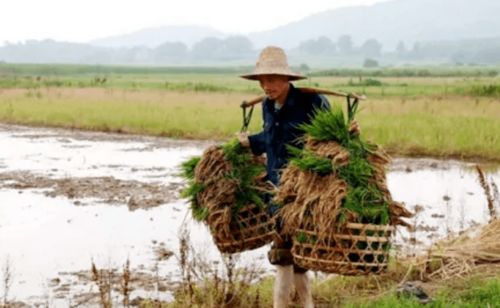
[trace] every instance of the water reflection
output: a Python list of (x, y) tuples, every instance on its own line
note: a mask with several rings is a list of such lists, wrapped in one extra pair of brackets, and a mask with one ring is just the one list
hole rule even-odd
[[(486, 197), (483, 190), (479, 184), (477, 173), (474, 168), (474, 164), (462, 163), (454, 161), (445, 161), (414, 159), (403, 159), (395, 162), (395, 166), (402, 164), (406, 165), (413, 170), (409, 173), (406, 169), (396, 168), (388, 174), (388, 185), (394, 199), (404, 201), (417, 215), (411, 220), (417, 229), (415, 236), (418, 244), (426, 246), (441, 238), (457, 234), (466, 229), (487, 222), (489, 218), (489, 214)], [(498, 182), (500, 178), (499, 170), (488, 173), (488, 180)], [(408, 238), (413, 236), (402, 230), (400, 236)]]

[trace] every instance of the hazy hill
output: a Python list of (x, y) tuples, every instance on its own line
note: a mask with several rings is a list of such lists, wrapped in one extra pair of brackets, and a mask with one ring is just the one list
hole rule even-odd
[[(361, 44), (368, 39), (375, 38), (383, 45), (384, 50), (393, 50), (399, 41), (404, 41), (409, 48), (415, 41), (430, 41), (484, 38), (500, 36), (500, 0), (392, 0), (368, 6), (358, 6), (335, 9), (312, 15), (301, 20), (266, 31), (251, 33), (248, 36), (256, 48), (271, 44), (289, 48), (297, 47), (301, 41), (325, 36), (335, 41), (342, 35), (351, 35), (354, 44)], [(92, 45), (104, 47), (125, 47), (144, 46), (154, 48), (165, 42), (181, 42), (190, 47), (195, 43), (207, 37), (224, 38), (230, 35), (209, 27), (195, 26), (166, 26), (155, 28), (148, 28), (132, 33), (97, 39), (90, 42)]]
[(124, 47), (144, 46), (154, 48), (165, 42), (181, 42), (189, 46), (190, 46), (204, 38), (210, 37), (222, 38), (226, 36), (221, 32), (209, 27), (197, 26), (165, 26), (163, 27), (143, 29), (136, 32), (104, 38), (96, 39), (90, 42), (92, 45), (104, 47), (111, 47), (115, 48)]
[(73, 43), (67, 42), (60, 42), (48, 39), (42, 41), (30, 40), (23, 43), (13, 44), (9, 44), (0, 48), (0, 61), (4, 61), (14, 63), (96, 63), (110, 60), (106, 48), (97, 47), (86, 44)]
[(249, 34), (250, 38), (256, 47), (272, 44), (276, 44), (288, 48), (296, 47), (300, 41), (325, 36), (335, 40), (340, 36), (346, 34), (350, 35), (355, 43), (359, 44), (370, 38), (375, 38), (384, 45), (384, 49), (394, 49), (399, 40), (411, 45), (416, 41), (452, 40), (470, 38), (500, 37), (500, 0), (394, 0), (369, 6), (361, 6), (336, 9), (313, 15), (296, 22), (292, 23), (267, 31)]
[(260, 49), (266, 45), (279, 45), (287, 49), (291, 63), (296, 65), (304, 63), (317, 67), (361, 66), (366, 59), (376, 59), (381, 65), (462, 63), (473, 64), (500, 64), (500, 0), (392, 0), (373, 5), (343, 8), (323, 12), (271, 30), (242, 36), (232, 36), (208, 27), (194, 26), (172, 26), (144, 29), (133, 33), (93, 40), (90, 44), (79, 44), (49, 40), (9, 44), (0, 48), (0, 62), (53, 63), (77, 63), (171, 65), (253, 65)]

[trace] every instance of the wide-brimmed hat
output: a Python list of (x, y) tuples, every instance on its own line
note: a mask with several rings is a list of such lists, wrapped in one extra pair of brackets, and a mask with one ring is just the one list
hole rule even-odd
[(292, 72), (288, 65), (287, 57), (283, 49), (278, 47), (270, 46), (263, 49), (260, 54), (255, 67), (254, 71), (250, 74), (245, 74), (240, 76), (240, 77), (251, 80), (258, 80), (260, 76), (265, 75), (279, 75), (288, 76), (291, 81), (303, 79), (308, 78), (300, 74)]

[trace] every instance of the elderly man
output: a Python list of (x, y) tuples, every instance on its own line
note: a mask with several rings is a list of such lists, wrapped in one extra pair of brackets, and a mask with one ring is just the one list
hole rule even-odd
[[(303, 147), (300, 137), (304, 134), (299, 128), (300, 124), (309, 123), (316, 109), (329, 108), (329, 103), (324, 97), (313, 93), (303, 93), (292, 85), (291, 81), (307, 78), (299, 74), (293, 73), (288, 66), (286, 55), (282, 49), (277, 47), (267, 47), (261, 52), (253, 73), (240, 76), (246, 79), (259, 81), (261, 87), (267, 96), (263, 103), (263, 131), (257, 134), (248, 136), (245, 132), (238, 135), (241, 145), (249, 146), (255, 155), (260, 155), (264, 153), (267, 155), (267, 179), (277, 186), (279, 185), (280, 172), (286, 165), (290, 156), (287, 145)], [(294, 284), (304, 307), (314, 307), (306, 270), (294, 265), (290, 251), (292, 244), (290, 238), (276, 239), (268, 256), (271, 263), (277, 266), (277, 275), (274, 290), (274, 307), (286, 307), (290, 298), (291, 285)], [(274, 212), (278, 209), (270, 203), (270, 211)]]

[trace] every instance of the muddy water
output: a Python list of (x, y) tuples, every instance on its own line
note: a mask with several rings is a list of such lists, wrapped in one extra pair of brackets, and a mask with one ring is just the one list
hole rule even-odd
[[(388, 185), (394, 199), (405, 203), (412, 211), (416, 213), (415, 217), (409, 220), (417, 231), (411, 234), (400, 228), (396, 239), (401, 251), (412, 254), (420, 252), (434, 242), (447, 237), (453, 236), (467, 229), (485, 224), (490, 218), (487, 202), (483, 188), (479, 184), (477, 171), (474, 167), (478, 164), (453, 161), (444, 161), (428, 159), (396, 159), (391, 166), (388, 176)], [(489, 183), (500, 184), (500, 169), (493, 165), (482, 165)], [(498, 214), (500, 208), (499, 199), (494, 205)]]
[[(136, 283), (131, 297), (144, 296), (168, 299), (169, 289), (180, 279), (176, 255), (170, 256), (170, 251), (177, 253), (179, 230), (183, 225), (188, 228), (193, 246), (207, 260), (218, 261), (220, 257), (205, 227), (192, 221), (188, 212), (186, 202), (178, 196), (183, 181), (177, 176), (179, 163), (194, 155), (198, 155), (211, 143), (141, 137), (0, 125), (0, 266), (9, 263), (13, 276), (9, 297), (32, 303), (43, 301), (61, 307), (77, 301), (73, 295), (97, 290), (87, 278), (92, 259), (100, 268), (121, 268), (128, 257), (134, 274), (145, 278), (140, 283)], [(401, 230), (396, 237), (398, 250), (411, 253), (439, 239), (472, 226), (485, 223), (489, 217), (486, 201), (471, 163), (426, 159), (395, 159), (388, 174), (388, 183), (394, 199), (405, 202), (410, 209), (420, 212), (411, 222), (418, 229), (414, 234)], [(240, 255), (240, 263), (260, 267), (267, 272), (272, 270), (265, 258), (266, 248)], [(500, 171), (492, 167), (487, 173), (488, 180), (500, 183)]]

